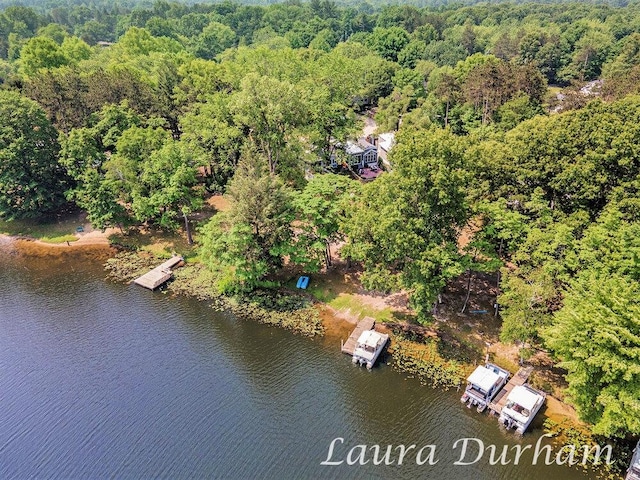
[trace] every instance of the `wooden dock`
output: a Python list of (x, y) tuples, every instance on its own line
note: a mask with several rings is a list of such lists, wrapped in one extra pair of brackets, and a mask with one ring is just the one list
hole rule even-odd
[(357, 323), (356, 327), (351, 334), (346, 342), (342, 343), (341, 347), (341, 351), (346, 354), (353, 355), (356, 345), (358, 339), (363, 332), (367, 330), (372, 330), (375, 325), (375, 320), (370, 317), (365, 317)]
[(533, 370), (533, 366), (529, 366), (525, 367), (521, 367), (518, 371), (503, 388), (489, 405), (490, 413), (500, 415), (502, 409), (506, 403), (509, 394), (515, 386), (522, 386), (528, 379)]
[(173, 273), (171, 269), (184, 260), (182, 256), (173, 256), (173, 257), (147, 273), (134, 280), (134, 283), (149, 289), (153, 290), (167, 281), (172, 277)]

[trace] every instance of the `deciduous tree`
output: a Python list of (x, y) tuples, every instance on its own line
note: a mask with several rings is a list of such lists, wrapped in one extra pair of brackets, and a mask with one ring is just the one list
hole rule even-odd
[(59, 146), (57, 139), (58, 135), (45, 113), (33, 100), (28, 99), (13, 91), (0, 91), (0, 216), (6, 218), (31, 217), (43, 214), (59, 207), (65, 202), (64, 192), (70, 184), (64, 169), (57, 161)]

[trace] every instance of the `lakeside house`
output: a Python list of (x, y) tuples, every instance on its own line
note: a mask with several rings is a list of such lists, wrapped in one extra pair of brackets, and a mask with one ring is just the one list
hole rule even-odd
[(371, 137), (361, 138), (356, 141), (349, 140), (342, 144), (336, 144), (336, 152), (331, 155), (328, 166), (325, 161), (320, 160), (320, 166), (323, 168), (330, 168), (334, 171), (344, 171), (349, 172), (358, 178), (365, 181), (375, 179), (381, 172), (379, 167), (378, 150)]
[(375, 145), (367, 141), (367, 139), (361, 138), (357, 142), (347, 141), (344, 150), (347, 155), (347, 162), (352, 169), (361, 169), (374, 166), (378, 167), (378, 152)]

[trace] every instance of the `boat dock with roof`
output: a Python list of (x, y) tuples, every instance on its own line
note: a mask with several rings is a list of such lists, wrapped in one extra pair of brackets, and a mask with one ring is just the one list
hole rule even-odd
[(499, 392), (506, 383), (510, 375), (508, 371), (490, 363), (486, 363), (477, 367), (471, 375), (467, 379), (467, 386), (460, 400), (469, 407), (476, 406), (479, 413), (483, 412), (491, 401)]
[(521, 367), (518, 371), (509, 381), (488, 406), (492, 414), (500, 415), (507, 401), (507, 397), (514, 387), (521, 386), (526, 383), (533, 369), (530, 365), (525, 367)]
[(344, 353), (353, 356), (358, 340), (361, 335), (364, 331), (371, 330), (375, 327), (375, 320), (371, 317), (365, 317), (357, 323), (356, 327), (351, 334), (347, 341), (342, 343), (341, 348), (342, 353)]

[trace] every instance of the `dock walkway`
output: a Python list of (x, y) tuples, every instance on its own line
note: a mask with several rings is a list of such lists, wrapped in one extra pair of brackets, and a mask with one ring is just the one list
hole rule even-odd
[(184, 260), (183, 257), (175, 255), (170, 259), (145, 274), (134, 280), (134, 283), (149, 289), (153, 290), (167, 281), (172, 277), (173, 273), (171, 269), (172, 268)]
[(522, 386), (528, 379), (533, 370), (533, 366), (529, 366), (525, 367), (521, 367), (518, 371), (503, 388), (489, 405), (490, 413), (500, 415), (502, 409), (505, 405), (509, 394), (515, 386)]
[(357, 323), (356, 327), (351, 334), (347, 341), (342, 344), (341, 349), (342, 352), (349, 355), (353, 355), (356, 345), (358, 339), (363, 332), (367, 330), (372, 330), (375, 325), (375, 320), (371, 317), (365, 317)]

